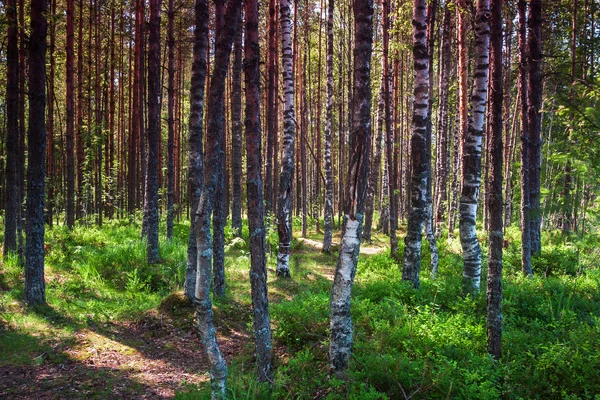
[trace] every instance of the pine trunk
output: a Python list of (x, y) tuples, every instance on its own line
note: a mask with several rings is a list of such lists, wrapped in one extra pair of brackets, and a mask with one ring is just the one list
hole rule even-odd
[(427, 194), (428, 168), (427, 134), (429, 99), (429, 71), (428, 46), (426, 34), (426, 0), (414, 0), (413, 17), (413, 47), (414, 69), (414, 95), (411, 142), (411, 160), (410, 203), (407, 232), (405, 242), (403, 273), (403, 279), (411, 282), (414, 287), (418, 289), (420, 282), (421, 243), (424, 222), (427, 212)]
[(267, 284), (265, 232), (263, 203), (261, 131), (260, 126), (260, 74), (259, 65), (260, 61), (258, 11), (258, 0), (246, 0), (245, 5), (246, 26), (244, 50), (245, 54), (244, 67), (246, 102), (246, 113), (245, 124), (247, 156), (247, 186), (248, 220), (250, 235), (250, 246), (251, 268), (250, 279), (251, 283), (253, 314), (253, 326), (256, 348), (258, 371), (258, 377), (261, 382), (272, 382), (272, 349)]
[(283, 151), (281, 171), (279, 180), (278, 221), (279, 246), (276, 272), (278, 276), (290, 276), (289, 260), (292, 237), (292, 185), (294, 169), (294, 147), (295, 131), (294, 108), (294, 90), (292, 70), (293, 57), (292, 53), (291, 30), (291, 0), (281, 0), (280, 4), (281, 32), (284, 98), (284, 122)]
[(195, 297), (194, 302), (198, 320), (198, 327), (202, 343), (209, 361), (209, 371), (211, 378), (212, 398), (224, 398), (227, 372), (226, 364), (218, 346), (213, 318), (212, 302), (210, 296), (212, 276), (213, 247), (211, 231), (211, 216), (215, 207), (215, 198), (220, 180), (223, 175), (221, 160), (225, 157), (222, 144), (224, 139), (224, 105), (225, 83), (231, 50), (238, 26), (241, 6), (241, 0), (230, 0), (225, 14), (221, 32), (216, 38), (214, 64), (210, 85), (207, 115), (206, 150), (205, 154), (206, 158), (202, 190), (198, 206), (195, 224), (197, 244), (197, 271)]
[(166, 238), (171, 241), (173, 237), (174, 213), (175, 170), (174, 135), (175, 137), (174, 126), (174, 113), (175, 104), (174, 100), (175, 84), (175, 50), (174, 21), (175, 17), (174, 0), (168, 0), (168, 26), (167, 30), (168, 50), (168, 102), (167, 119), (168, 127), (167, 150), (167, 206), (166, 229)]
[(344, 208), (344, 225), (342, 229), (342, 241), (330, 299), (330, 346), (329, 351), (330, 373), (338, 377), (344, 377), (351, 354), (353, 339), (353, 330), (350, 309), (351, 290), (354, 281), (360, 248), (369, 166), (371, 135), (371, 75), (370, 71), (373, 35), (373, 2), (369, 0), (354, 0), (355, 30), (354, 67), (354, 98), (352, 112), (349, 165)]
[(45, 87), (46, 73), (45, 62), (47, 27), (46, 15), (47, 5), (45, 0), (32, 0), (30, 17), (31, 31), (29, 39), (29, 118), (28, 141), (27, 192), (26, 231), (25, 298), (28, 305), (45, 304), (44, 259), (44, 241), (45, 171), (46, 135), (45, 118), (46, 98)]
[(459, 209), (460, 217), (459, 221), (460, 237), (464, 260), (463, 287), (465, 293), (476, 294), (480, 289), (481, 267), (481, 250), (476, 231), (476, 219), (481, 178), (481, 156), (485, 109), (486, 105), (489, 67), (489, 0), (477, 0), (477, 7), (475, 25), (476, 58), (475, 65), (471, 107), (467, 133), (462, 139), (463, 146), (462, 163), (462, 188)]
[(242, 106), (242, 87), (241, 83), (243, 62), (242, 57), (242, 29), (239, 29), (234, 45), (231, 106), (232, 114), (232, 160), (231, 164), (232, 172), (232, 184), (233, 188), (231, 209), (232, 215), (232, 230), (236, 236), (241, 237), (242, 229), (242, 155), (242, 122), (241, 118)]
[(6, 4), (8, 31), (6, 85), (6, 116), (7, 120), (6, 147), (7, 156), (6, 163), (6, 176), (4, 234), (4, 256), (17, 250), (17, 223), (19, 216), (19, 210), (21, 206), (19, 176), (19, 165), (18, 161), (19, 147), (19, 65), (17, 5), (15, 0), (8, 0)]

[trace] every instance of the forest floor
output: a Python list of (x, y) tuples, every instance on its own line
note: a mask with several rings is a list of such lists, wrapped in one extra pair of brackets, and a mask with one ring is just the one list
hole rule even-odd
[[(275, 277), (277, 230), (267, 231), (268, 278), (275, 370), (274, 382), (269, 389), (257, 383), (254, 364), (247, 227), (238, 239), (226, 228), (226, 297), (213, 299), (216, 327), (222, 351), (229, 365), (228, 394), (233, 399), (435, 399), (600, 398), (600, 265), (600, 235), (564, 237), (558, 233), (545, 232), (543, 252), (534, 262), (534, 278), (524, 279), (521, 274), (519, 229), (508, 229), (504, 253), (503, 344), (505, 352), (501, 361), (490, 359), (486, 349), (486, 305), (484, 291), (479, 297), (463, 296), (461, 288), (462, 264), (458, 239), (439, 239), (440, 263), (438, 280), (429, 278), (429, 249), (423, 245), (420, 290), (416, 290), (401, 279), (401, 267), (388, 255), (388, 238), (378, 233), (362, 248), (352, 298), (354, 349), (346, 382), (328, 378), (329, 299), (339, 245), (339, 235), (330, 254), (321, 252), (322, 233), (310, 229), (307, 239), (294, 238), (290, 265), (292, 278)], [(46, 231), (46, 281), (47, 307), (28, 308), (23, 301), (24, 272), (14, 256), (0, 258), (0, 399), (210, 399), (207, 365), (197, 334), (194, 311), (181, 293), (186, 261), (188, 225), (176, 223), (174, 240), (161, 242), (161, 263), (147, 265), (145, 243), (139, 240), (140, 222), (123, 220), (105, 223), (104, 227), (78, 226), (72, 232), (60, 226)], [(480, 235), (485, 261), (486, 235)], [(481, 288), (485, 287), (486, 267), (484, 262)], [(400, 253), (404, 235), (399, 231)]]
[[(130, 272), (112, 277), (102, 276), (110, 273), (93, 266), (93, 261), (103, 256), (77, 258), (76, 254), (100, 252), (109, 244), (110, 233), (100, 240), (87, 241), (84, 233), (79, 232), (70, 237), (62, 230), (56, 238), (51, 232), (47, 257), (46, 276), (49, 306), (28, 309), (22, 301), (22, 272), (17, 271), (15, 259), (0, 260), (0, 399), (63, 399), (116, 398), (165, 399), (174, 397), (177, 390), (209, 380), (207, 365), (198, 337), (193, 310), (180, 291), (167, 295), (157, 306), (155, 296), (146, 296), (153, 278), (134, 275)], [(252, 344), (249, 322), (249, 305), (230, 301), (216, 306), (216, 318), (220, 347), (228, 363)], [(335, 258), (321, 254), (322, 243), (313, 239), (296, 238), (295, 273), (300, 269), (299, 260), (303, 257), (328, 257), (328, 262), (312, 265), (306, 279), (333, 279)], [(282, 301), (299, 288), (294, 279), (279, 285), (271, 285), (271, 301)], [(377, 254), (385, 249), (380, 243), (361, 247), (361, 254)], [(247, 253), (230, 247), (227, 256), (243, 262)], [(82, 243), (74, 243), (75, 253), (66, 248), (68, 240), (76, 241), (79, 234)], [(136, 302), (135, 310), (124, 310), (121, 302)], [(108, 280), (124, 278), (128, 283), (121, 287)], [(83, 268), (82, 285), (72, 284)], [(94, 307), (86, 312), (85, 303), (94, 302)], [(172, 262), (174, 254), (170, 254), (162, 264)], [(109, 301), (104, 302), (102, 294), (106, 289)], [(52, 292), (54, 288), (63, 286), (59, 293)], [(69, 253), (76, 257), (68, 261)], [(279, 349), (282, 356), (286, 350)], [(85, 269), (91, 263), (93, 268)], [(166, 293), (163, 287), (159, 293)]]

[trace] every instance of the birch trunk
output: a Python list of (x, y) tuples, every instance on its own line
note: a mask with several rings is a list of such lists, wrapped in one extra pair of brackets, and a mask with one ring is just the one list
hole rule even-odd
[(359, 254), (369, 165), (371, 126), (371, 78), (370, 74), (373, 28), (373, 2), (369, 0), (354, 0), (355, 28), (354, 71), (354, 97), (352, 113), (352, 126), (348, 175), (344, 209), (345, 214), (342, 241), (331, 294), (330, 305), (330, 346), (329, 350), (330, 372), (337, 377), (343, 377), (351, 355), (353, 330), (350, 309), (350, 298)]
[(219, 182), (223, 174), (221, 161), (225, 156), (222, 145), (224, 138), (224, 104), (225, 82), (229, 64), (231, 49), (239, 22), (239, 15), (241, 7), (241, 0), (230, 0), (225, 13), (221, 32), (216, 38), (213, 70), (210, 82), (209, 100), (207, 114), (206, 160), (202, 191), (199, 202), (195, 224), (197, 243), (197, 251), (198, 263), (194, 304), (196, 309), (200, 337), (208, 359), (212, 393), (212, 398), (224, 398), (227, 373), (227, 366), (218, 346), (213, 319), (213, 313), (210, 292), (212, 276), (211, 265), (213, 258), (213, 247), (211, 231), (211, 216), (215, 207), (215, 197), (217, 193)]
[(463, 285), (465, 293), (477, 294), (480, 289), (481, 267), (481, 249), (476, 233), (476, 219), (481, 176), (481, 158), (483, 127), (487, 93), (489, 62), (489, 0), (477, 0), (476, 23), (475, 33), (476, 55), (471, 109), (467, 133), (463, 138), (462, 171), (462, 188), (459, 208), (460, 218), (459, 223), (460, 237), (464, 260)]
[(248, 220), (250, 235), (250, 245), (251, 267), (250, 275), (253, 311), (253, 327), (256, 346), (258, 370), (258, 377), (261, 382), (270, 382), (272, 378), (272, 369), (271, 365), (272, 351), (269, 311), (265, 249), (265, 235), (263, 201), (262, 164), (260, 117), (260, 76), (259, 63), (260, 59), (258, 21), (258, 0), (247, 0), (245, 4), (246, 26), (244, 51), (245, 55), (244, 65), (246, 101), (246, 117), (247, 177)]
[(403, 279), (411, 282), (415, 288), (419, 288), (420, 280), (421, 242), (424, 220), (426, 216), (427, 200), (428, 161), (427, 152), (427, 124), (429, 101), (428, 97), (429, 87), (429, 73), (428, 46), (426, 34), (426, 0), (413, 0), (413, 47), (414, 69), (414, 95), (411, 142), (411, 176), (410, 203), (407, 232), (405, 239), (405, 244), (403, 270)]
[(487, 155), (490, 166), (490, 176), (488, 200), (489, 224), (488, 235), (489, 239), (487, 288), (487, 345), (488, 351), (495, 359), (500, 359), (501, 355), (502, 320), (502, 258), (503, 236), (503, 201), (502, 190), (503, 148), (502, 138), (503, 122), (503, 115), (502, 104), (503, 100), (502, 57), (502, 0), (491, 0), (490, 39), (490, 117), (487, 132)]
[(207, 65), (206, 52), (208, 45), (208, 0), (195, 0), (195, 22), (192, 71), (190, 97), (189, 134), (188, 142), (189, 146), (189, 167), (188, 180), (191, 215), (190, 230), (188, 245), (185, 283), (184, 290), (186, 295), (190, 300), (194, 299), (195, 293), (197, 262), (197, 247), (196, 242), (195, 213), (198, 208), (198, 203), (202, 192), (203, 176), (203, 129), (204, 99)]
[(333, 182), (332, 159), (331, 149), (332, 147), (332, 135), (333, 103), (333, 26), (334, 0), (329, 0), (327, 31), (327, 55), (326, 59), (327, 79), (327, 99), (326, 112), (325, 135), (324, 160), (325, 168), (325, 197), (324, 220), (324, 228), (323, 251), (327, 253), (331, 252), (331, 247), (333, 224)]
[(293, 61), (291, 35), (291, 0), (280, 0), (282, 59), (282, 71), (284, 91), (284, 121), (283, 152), (281, 169), (278, 188), (279, 192), (278, 211), (278, 221), (279, 247), (276, 272), (278, 276), (290, 277), (290, 271), (289, 262), (292, 237), (292, 185), (294, 169), (294, 139), (295, 133), (294, 90), (292, 68)]

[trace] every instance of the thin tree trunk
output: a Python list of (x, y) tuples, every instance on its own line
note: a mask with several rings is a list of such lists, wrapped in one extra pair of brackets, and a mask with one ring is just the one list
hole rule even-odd
[(292, 237), (292, 187), (294, 168), (294, 146), (295, 132), (294, 109), (294, 91), (292, 69), (293, 57), (292, 53), (291, 30), (291, 0), (281, 0), (280, 5), (282, 57), (283, 69), (284, 103), (284, 120), (283, 153), (281, 171), (279, 180), (278, 223), (279, 245), (276, 274), (285, 277), (290, 276), (289, 260)]
[(236, 236), (241, 236), (242, 228), (242, 218), (241, 214), (242, 208), (242, 124), (241, 116), (242, 108), (242, 87), (241, 83), (243, 62), (242, 57), (242, 29), (240, 28), (236, 37), (234, 45), (234, 53), (232, 83), (231, 110), (232, 108), (232, 164), (231, 162), (233, 187), (231, 213), (232, 211), (232, 228)]
[(197, 270), (195, 298), (194, 302), (198, 320), (198, 327), (202, 343), (209, 361), (209, 371), (211, 378), (212, 398), (224, 398), (227, 373), (226, 363), (220, 351), (216, 338), (210, 294), (212, 275), (213, 248), (211, 232), (211, 215), (215, 207), (215, 196), (217, 192), (219, 183), (223, 174), (221, 161), (225, 155), (221, 144), (224, 139), (224, 116), (223, 112), (224, 102), (225, 82), (228, 69), (231, 50), (240, 19), (241, 0), (230, 0), (225, 15), (221, 33), (216, 37), (213, 73), (210, 82), (209, 100), (207, 114), (206, 160), (202, 192), (200, 196), (195, 224), (197, 243), (197, 254), (198, 266)]
[(329, 0), (327, 30), (327, 55), (326, 59), (327, 89), (327, 97), (325, 135), (324, 162), (326, 179), (325, 186), (324, 232), (323, 247), (323, 251), (327, 253), (331, 251), (331, 247), (333, 224), (333, 186), (332, 155), (332, 140), (333, 98), (333, 25), (334, 0)]
[(275, 66), (277, 54), (277, 33), (276, 0), (269, 0), (268, 11), (269, 18), (268, 21), (268, 37), (267, 98), (266, 120), (267, 130), (267, 134), (264, 189), (266, 213), (270, 214), (274, 212), (272, 203), (273, 195), (273, 159), (273, 148), (277, 133), (275, 127), (277, 116), (275, 109), (275, 105), (278, 100), (275, 95), (276, 91), (276, 77)]
[(472, 101), (467, 134), (463, 139), (462, 170), (462, 186), (459, 210), (460, 214), (460, 236), (464, 262), (463, 282), (465, 293), (477, 294), (480, 289), (481, 267), (481, 249), (476, 233), (476, 219), (481, 176), (481, 150), (489, 68), (489, 0), (477, 0), (477, 5), (475, 31), (476, 53)]
[(403, 268), (403, 279), (411, 282), (414, 287), (418, 289), (420, 282), (421, 242), (424, 221), (427, 213), (427, 187), (428, 173), (427, 132), (429, 100), (429, 74), (428, 45), (426, 35), (426, 0), (414, 0), (413, 17), (413, 47), (414, 69), (414, 98), (412, 124), (411, 149), (411, 173), (410, 190), (411, 196), (407, 232), (405, 239), (404, 261)]
[(531, 227), (530, 218), (530, 197), (526, 194), (530, 193), (530, 159), (529, 155), (530, 149), (530, 140), (528, 118), (527, 66), (526, 43), (526, 16), (525, 12), (526, 4), (526, 0), (518, 0), (519, 27), (518, 34), (519, 56), (518, 82), (520, 97), (520, 121), (521, 143), (521, 217), (522, 253), (521, 266), (523, 274), (527, 276), (532, 276), (531, 253), (531, 238), (530, 231)]
[(17, 223), (19, 216), (19, 210), (21, 206), (19, 176), (19, 120), (19, 64), (17, 5), (16, 0), (8, 0), (6, 4), (7, 23), (8, 27), (6, 86), (6, 107), (7, 119), (6, 150), (7, 154), (6, 167), (5, 213), (4, 224), (4, 256), (17, 250)]
[(503, 210), (502, 183), (503, 155), (502, 132), (503, 125), (502, 104), (503, 100), (502, 57), (502, 0), (491, 0), (490, 37), (490, 113), (487, 141), (488, 159), (490, 166), (490, 178), (488, 199), (489, 225), (488, 235), (489, 239), (487, 289), (487, 345), (488, 351), (495, 359), (500, 359), (502, 353), (501, 348), (502, 326), (502, 260), (503, 236)]
[(330, 300), (330, 344), (329, 351), (330, 373), (338, 377), (344, 377), (352, 351), (353, 335), (352, 319), (350, 312), (350, 297), (359, 255), (369, 167), (371, 132), (371, 76), (370, 71), (373, 35), (373, 2), (369, 0), (354, 0), (355, 30), (354, 67), (354, 92), (356, 101), (353, 102), (350, 152), (344, 211), (345, 215), (341, 245)]
[(174, 100), (175, 84), (175, 50), (174, 21), (175, 17), (174, 0), (168, 0), (168, 26), (167, 30), (168, 40), (168, 110), (168, 128), (167, 151), (168, 162), (167, 163), (167, 208), (166, 231), (166, 236), (168, 240), (172, 240), (173, 236), (174, 212), (175, 171), (174, 134), (174, 111), (175, 104)]
[(529, 2), (528, 39), (528, 88), (528, 129), (530, 140), (529, 165), (529, 192), (531, 253), (535, 255), (541, 253), (541, 232), (540, 184), (541, 170), (541, 125), (540, 110), (543, 90), (541, 69), (542, 55), (542, 43), (541, 39), (542, 31), (541, 0), (533, 0)]
[(45, 167), (46, 138), (45, 115), (46, 102), (45, 83), (46, 75), (45, 62), (47, 27), (46, 15), (47, 5), (45, 0), (32, 0), (30, 17), (31, 31), (29, 39), (29, 118), (28, 141), (27, 192), (26, 237), (25, 292), (25, 300), (29, 305), (46, 304), (44, 274), (44, 205)]
[(253, 326), (257, 355), (258, 375), (260, 382), (272, 382), (272, 351), (267, 281), (265, 246), (265, 235), (262, 184), (262, 162), (260, 118), (260, 73), (259, 68), (260, 54), (259, 45), (258, 0), (246, 0), (245, 5), (245, 43), (244, 47), (245, 55), (244, 65), (246, 102), (246, 116), (245, 120), (247, 156), (247, 186), (248, 220), (250, 233), (251, 283), (253, 314)]
[(83, 60), (84, 56), (83, 43), (83, 0), (80, 0), (79, 13), (78, 45), (77, 76), (77, 139), (76, 148), (77, 168), (76, 172), (77, 188), (77, 200), (76, 217), (79, 221), (83, 217), (84, 203), (84, 185), (83, 174), (85, 169), (84, 150), (85, 141), (84, 136), (83, 111), (84, 97), (83, 93), (84, 83)]
[[(46, 209), (46, 222), (51, 230), (54, 221), (55, 191), (55, 175), (54, 140), (54, 100), (55, 84), (54, 80), (55, 70), (55, 58), (54, 54), (55, 46), (55, 23), (53, 20), (49, 25), (50, 30), (49, 57), (49, 71), (47, 93), (47, 108), (48, 108), (46, 125), (47, 137), (47, 158), (46, 171), (47, 181), (46, 188), (47, 192)], [(53, 16), (55, 12), (55, 4), (56, 0), (50, 0), (49, 7), (50, 16)]]
[[(375, 151), (373, 161), (371, 166), (365, 206), (365, 220), (362, 237), (363, 241), (367, 242), (371, 242), (372, 226), (374, 210), (374, 199), (378, 186), (379, 175), (381, 170), (382, 133), (383, 129), (384, 109), (384, 97), (383, 93), (384, 89), (384, 81), (382, 80), (380, 87), (378, 106), (377, 123), (377, 135), (375, 138)], [(380, 221), (382, 217), (380, 216)]]
[(204, 99), (207, 67), (208, 25), (208, 0), (195, 0), (195, 22), (192, 71), (190, 97), (189, 134), (188, 142), (189, 148), (189, 170), (188, 175), (189, 199), (191, 212), (190, 231), (188, 243), (185, 284), (184, 289), (185, 294), (190, 300), (194, 300), (196, 280), (197, 263), (196, 224), (196, 214), (202, 190), (204, 170), (203, 163), (203, 129)]

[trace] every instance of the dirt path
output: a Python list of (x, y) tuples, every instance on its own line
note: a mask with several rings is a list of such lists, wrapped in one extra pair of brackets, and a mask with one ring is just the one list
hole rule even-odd
[[(360, 250), (360, 254), (367, 255), (373, 255), (381, 253), (385, 251), (385, 247), (369, 247), (361, 244)], [(322, 249), (322, 242), (321, 242), (306, 238), (298, 238), (299, 241), (305, 244), (320, 250)], [(334, 242), (331, 244), (335, 247), (339, 248), (340, 243)]]
[[(209, 379), (205, 360), (195, 328), (185, 329), (175, 328), (170, 318), (151, 311), (138, 321), (100, 326), (91, 325), (85, 329), (75, 332), (73, 342), (67, 345), (58, 344), (40, 358), (38, 366), (0, 367), (0, 399), (12, 399), (166, 399), (174, 397), (175, 391), (182, 388), (185, 383), (196, 384)], [(247, 336), (238, 334), (220, 338), (221, 349), (227, 361), (240, 352)]]

